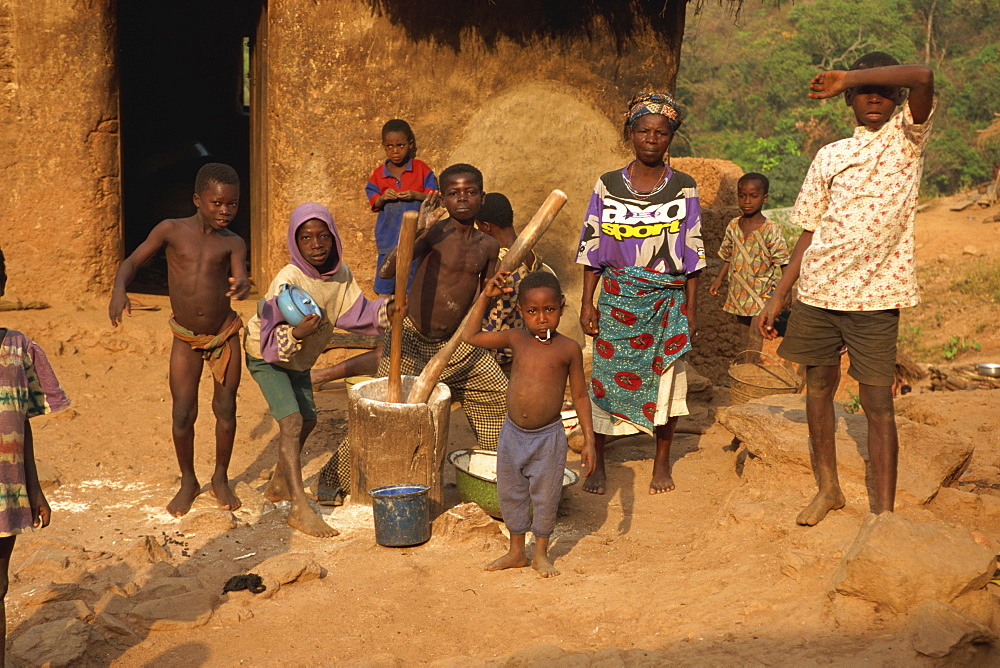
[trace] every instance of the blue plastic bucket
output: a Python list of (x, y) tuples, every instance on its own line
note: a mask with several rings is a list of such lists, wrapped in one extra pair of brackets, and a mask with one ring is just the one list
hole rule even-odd
[(428, 486), (416, 484), (382, 486), (369, 491), (373, 502), (374, 519), (376, 542), (383, 546), (397, 547), (414, 545), (428, 541), (431, 533), (430, 528)]

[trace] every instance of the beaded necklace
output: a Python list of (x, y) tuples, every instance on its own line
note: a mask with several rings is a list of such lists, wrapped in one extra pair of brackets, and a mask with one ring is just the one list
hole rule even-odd
[(632, 161), (629, 165), (627, 172), (627, 177), (624, 181), (626, 187), (632, 195), (640, 199), (646, 199), (653, 196), (662, 190), (665, 186), (667, 182), (665, 178), (667, 171), (667, 166), (663, 162), (662, 170), (656, 186), (652, 190), (645, 192), (638, 191), (631, 185), (633, 167), (636, 161)]

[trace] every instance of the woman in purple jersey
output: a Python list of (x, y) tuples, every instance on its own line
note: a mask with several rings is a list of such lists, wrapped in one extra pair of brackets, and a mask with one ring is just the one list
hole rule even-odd
[[(624, 127), (626, 140), (631, 141), (636, 158), (623, 168), (602, 175), (595, 185), (582, 230), (576, 261), (585, 266), (581, 322), (584, 332), (595, 337), (591, 383), (598, 469), (585, 481), (584, 490), (603, 495), (606, 485), (603, 448), (608, 437), (645, 432), (655, 435), (657, 445), (650, 491), (651, 495), (674, 489), (668, 457), (676, 418), (687, 414), (684, 358), (695, 330), (695, 299), (698, 276), (705, 263), (700, 227), (700, 204), (694, 178), (670, 168), (663, 160), (681, 120), (680, 110), (667, 93), (639, 93), (629, 104)], [(596, 307), (593, 299), (600, 281), (601, 289)]]

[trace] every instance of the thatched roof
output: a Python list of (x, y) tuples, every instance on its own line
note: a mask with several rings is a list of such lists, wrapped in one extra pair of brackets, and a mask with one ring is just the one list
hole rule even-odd
[(431, 41), (460, 50), (462, 37), (473, 31), (490, 47), (503, 37), (521, 44), (540, 37), (557, 39), (607, 32), (622, 49), (637, 32), (650, 28), (669, 45), (679, 45), (684, 29), (684, 15), (689, 5), (697, 9), (706, 2), (714, 1), (738, 11), (743, 0), (416, 0), (367, 0), (374, 14), (387, 17), (393, 24), (403, 27), (409, 38), (415, 41)]

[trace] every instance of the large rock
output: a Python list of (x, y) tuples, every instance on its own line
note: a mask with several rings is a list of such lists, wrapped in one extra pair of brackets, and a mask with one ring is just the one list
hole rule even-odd
[(275, 504), (264, 497), (263, 494), (254, 489), (244, 482), (240, 481), (234, 486), (234, 492), (243, 504), (235, 513), (237, 517), (248, 524), (256, 524), (263, 515), (275, 508)]
[(54, 582), (35, 591), (24, 603), (30, 606), (59, 601), (69, 601), (79, 599), (83, 599), (91, 595), (91, 592), (78, 584), (74, 583), (60, 583)]
[(140, 567), (161, 561), (170, 561), (171, 555), (164, 545), (152, 536), (147, 535), (139, 538), (122, 556), (127, 563)]
[(186, 535), (200, 535), (206, 537), (217, 536), (235, 528), (237, 524), (235, 515), (231, 511), (220, 508), (207, 508), (198, 510), (193, 510), (182, 519), (180, 525), (181, 531)]
[(50, 602), (37, 608), (37, 612), (33, 612), (32, 617), (33, 622), (41, 623), (55, 621), (64, 621), (75, 618), (88, 623), (94, 616), (94, 611), (82, 600), (76, 599)]
[[(61, 484), (61, 473), (56, 467), (44, 461), (36, 458), (36, 466), (39, 483), (43, 492), (51, 492), (58, 488)], [(62, 415), (71, 412), (75, 412), (72, 408), (54, 415)]]
[(971, 665), (978, 655), (987, 653), (994, 637), (990, 630), (976, 621), (960, 613), (949, 605), (933, 599), (923, 604), (914, 611), (911, 620), (911, 636), (913, 648), (919, 653), (932, 658), (942, 658), (950, 655), (955, 659), (960, 659), (964, 665)]
[[(812, 473), (810, 448), (804, 395), (774, 395), (720, 410), (717, 419), (745, 445), (749, 452), (771, 466), (806, 473)], [(897, 498), (900, 502), (923, 504), (929, 502), (942, 487), (956, 480), (966, 468), (973, 452), (973, 445), (969, 439), (943, 433), (939, 430), (897, 416), (899, 447)], [(842, 487), (849, 498), (863, 496), (866, 490), (867, 444), (867, 419), (863, 414), (849, 415), (837, 405), (837, 446), (838, 468)]]
[(832, 592), (861, 598), (884, 606), (897, 613), (905, 612), (929, 600), (951, 601), (963, 593), (984, 587), (994, 572), (996, 562), (991, 551), (976, 543), (968, 531), (939, 524), (919, 523), (894, 513), (885, 513), (880, 515), (869, 515), (833, 577), (831, 587)]
[(133, 597), (145, 600), (170, 597), (186, 593), (200, 591), (206, 589), (202, 581), (195, 577), (164, 577), (150, 579)]
[(19, 564), (16, 569), (17, 575), (22, 578), (37, 575), (49, 575), (65, 571), (70, 565), (88, 561), (92, 554), (79, 545), (51, 538), (32, 535), (24, 543), (29, 548), (35, 548)]
[(84, 656), (91, 642), (92, 627), (77, 619), (69, 619), (50, 622), (34, 626), (18, 637), (10, 646), (10, 653), (24, 665), (58, 667), (77, 665)]
[(271, 579), (275, 580), (281, 585), (286, 585), (295, 582), (303, 582), (322, 577), (324, 573), (324, 569), (308, 555), (289, 553), (269, 558), (257, 566), (253, 571), (266, 580)]
[(202, 590), (146, 601), (138, 604), (128, 613), (128, 621), (133, 624), (140, 625), (153, 630), (188, 629), (204, 625), (211, 618), (217, 597), (213, 593)]
[(468, 502), (449, 509), (435, 519), (432, 525), (432, 541), (436, 543), (459, 544), (483, 551), (496, 551), (506, 547), (506, 540), (500, 527), (500, 523), (491, 517), (476, 503)]

